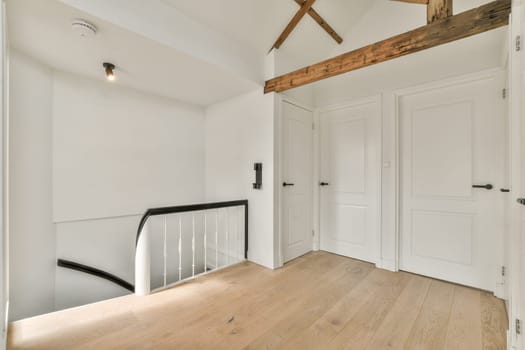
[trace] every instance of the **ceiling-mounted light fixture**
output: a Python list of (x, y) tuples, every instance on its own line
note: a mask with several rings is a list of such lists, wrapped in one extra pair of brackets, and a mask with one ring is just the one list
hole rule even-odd
[(115, 79), (114, 71), (115, 67), (115, 65), (111, 63), (105, 62), (104, 61), (103, 66), (105, 70), (107, 80), (112, 81), (116, 80)]

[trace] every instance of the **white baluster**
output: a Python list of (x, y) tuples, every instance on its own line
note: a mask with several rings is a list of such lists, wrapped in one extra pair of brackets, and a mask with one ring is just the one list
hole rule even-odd
[(179, 262), (179, 281), (182, 280), (182, 215), (179, 215), (179, 240), (178, 244)]
[(217, 209), (215, 213), (215, 243), (216, 257), (215, 268), (217, 269), (219, 268), (218, 251), (219, 248), (218, 243), (218, 224), (219, 210)]
[(136, 249), (135, 264), (135, 294), (141, 296), (148, 295), (150, 292), (150, 278), (151, 280), (150, 271), (151, 262), (150, 247), (150, 236), (147, 221), (142, 228), (138, 240)]
[(204, 271), (206, 274), (207, 270), (207, 216), (205, 212), (204, 217)]
[(195, 216), (192, 212), (192, 277), (196, 276), (195, 275)]
[(227, 260), (226, 264), (229, 265), (230, 263), (230, 249), (229, 238), (230, 220), (229, 215), (230, 217), (230, 212), (229, 208), (226, 208), (226, 248)]
[(240, 231), (241, 231), (242, 224), (241, 220), (242, 216), (241, 213), (242, 207), (238, 207), (236, 211), (236, 239), (237, 245), (236, 254), (237, 262), (241, 261), (241, 250), (242, 252), (241, 246), (242, 244), (241, 239), (241, 235)]
[(164, 279), (164, 287), (166, 287), (167, 283), (167, 215), (164, 215), (164, 245), (163, 249), (164, 261), (164, 269), (163, 273)]

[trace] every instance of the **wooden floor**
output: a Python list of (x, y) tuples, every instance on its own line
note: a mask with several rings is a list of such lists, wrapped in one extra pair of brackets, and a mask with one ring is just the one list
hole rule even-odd
[(393, 273), (377, 269), (366, 263), (326, 253), (307, 254), (274, 272), (250, 263), (244, 263), (209, 275), (172, 289), (146, 297), (129, 296), (22, 321), (10, 324), (9, 349), (274, 349), (418, 349), (459, 349), (464, 350), (505, 349), (506, 316), (503, 302), (488, 293), (406, 273)]

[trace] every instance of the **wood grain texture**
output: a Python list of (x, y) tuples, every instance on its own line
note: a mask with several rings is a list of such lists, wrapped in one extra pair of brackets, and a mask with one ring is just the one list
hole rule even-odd
[(503, 350), (507, 349), (505, 339), (498, 335), (506, 332), (508, 328), (508, 318), (505, 306), (500, 300), (496, 299), (488, 292), (481, 292), (481, 311), (482, 343), (482, 350)]
[(251, 263), (245, 263), (201, 277), (177, 287), (145, 297), (128, 296), (12, 323), (8, 334), (8, 349), (51, 349), (55, 350), (102, 349), (349, 349), (416, 349), (420, 350), (445, 349), (505, 349), (506, 314), (503, 302), (488, 293), (403, 272), (395, 273), (377, 269), (370, 264), (318, 251), (296, 259), (277, 270), (271, 271)]
[(431, 279), (419, 276), (412, 276), (410, 281), (395, 303), (391, 310), (375, 334), (370, 344), (366, 349), (372, 350), (379, 349), (402, 350), (405, 348), (405, 344), (424, 303), (431, 283)]
[(455, 286), (441, 281), (432, 281), (431, 285), (424, 304), (417, 318), (405, 345), (404, 349), (409, 350), (432, 349), (445, 349), (447, 331), (447, 327), (450, 319), (450, 313), (454, 298), (454, 290)]
[(304, 16), (311, 8), (315, 0), (306, 0), (302, 6), (292, 19), (278, 38), (272, 47), (272, 48), (279, 49), (280, 47), (295, 28), (299, 22)]
[[(339, 45), (343, 42), (343, 39), (324, 19), (315, 9), (311, 8), (308, 11), (309, 16), (321, 26)], [(304, 5), (306, 1), (304, 0), (294, 0), (299, 6), (303, 6)]]
[(284, 91), (345, 73), (407, 55), (491, 30), (508, 24), (511, 10), (511, 0), (498, 0), (473, 9), (444, 19), (376, 43), (338, 56), (324, 61), (269, 80), (265, 84), (265, 93)]
[(453, 0), (429, 0), (427, 7), (427, 23), (432, 23), (446, 18), (452, 16), (453, 12)]
[(455, 286), (454, 299), (448, 324), (445, 349), (454, 350), (474, 350), (482, 348), (481, 309), (480, 305), (481, 299), (481, 295), (480, 291), (475, 290), (459, 286)]

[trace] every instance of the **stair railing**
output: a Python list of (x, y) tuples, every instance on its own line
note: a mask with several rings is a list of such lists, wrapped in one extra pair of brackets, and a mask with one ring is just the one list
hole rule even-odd
[[(141, 218), (137, 232), (135, 260), (135, 294), (142, 296), (150, 294), (152, 290), (151, 281), (152, 256), (158, 257), (160, 253), (163, 257), (163, 280), (160, 287), (155, 290), (163, 289), (175, 284), (207, 273), (211, 270), (216, 270), (239, 262), (238, 257), (232, 255), (239, 254), (238, 250), (242, 249), (243, 259), (247, 259), (248, 245), (248, 200), (238, 200), (236, 201), (220, 202), (148, 209)], [(244, 207), (243, 217), (244, 231), (242, 247), (232, 253), (229, 248), (231, 244), (230, 230), (231, 208)], [(168, 269), (172, 268), (167, 260), (169, 253), (168, 232), (173, 233), (173, 229), (169, 230), (168, 225), (168, 219), (176, 222), (175, 229), (178, 233), (178, 278), (173, 282), (168, 281)], [(152, 229), (149, 224), (152, 217), (164, 216), (163, 227), (163, 252), (152, 252)], [(185, 251), (182, 246), (182, 242), (185, 235), (191, 237), (191, 271), (183, 272), (183, 256), (188, 257), (189, 252)], [(191, 224), (187, 224), (183, 229), (183, 213), (191, 213)], [(202, 243), (203, 257), (196, 257), (197, 246), (197, 237)], [(204, 220), (203, 225), (198, 226), (196, 222), (196, 213), (200, 213)], [(214, 257), (209, 257), (208, 250), (213, 247)], [(221, 243), (227, 245), (223, 252), (219, 251)], [(239, 232), (236, 233), (235, 243), (239, 243)], [(203, 258), (198, 268), (196, 258)]]

